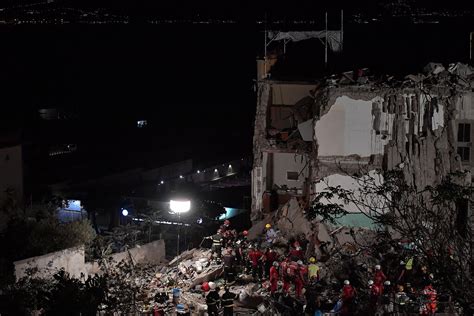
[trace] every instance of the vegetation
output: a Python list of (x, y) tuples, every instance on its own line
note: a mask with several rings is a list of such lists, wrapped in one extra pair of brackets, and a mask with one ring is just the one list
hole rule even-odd
[(468, 205), (472, 202), (473, 187), (463, 172), (450, 174), (437, 185), (418, 188), (405, 180), (402, 169), (388, 172), (378, 172), (371, 176), (351, 177), (360, 185), (358, 190), (348, 190), (341, 187), (328, 186), (327, 190), (318, 194), (313, 205), (307, 213), (308, 219), (320, 218), (324, 221), (331, 221), (336, 217), (346, 214), (345, 206), (349, 204), (379, 224), (378, 237), (367, 248), (371, 255), (382, 260), (387, 257), (390, 249), (397, 249), (406, 244), (404, 252), (395, 251), (389, 254), (393, 263), (413, 258), (418, 266), (425, 264), (434, 275), (438, 291), (452, 296), (454, 300), (466, 307), (474, 301), (472, 234), (468, 209)]

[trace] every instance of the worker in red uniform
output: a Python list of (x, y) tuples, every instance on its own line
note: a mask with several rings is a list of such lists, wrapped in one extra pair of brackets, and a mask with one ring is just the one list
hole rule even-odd
[(370, 295), (369, 300), (369, 314), (371, 315), (376, 314), (380, 298), (382, 294), (382, 290), (380, 285), (376, 284), (373, 280), (369, 280), (368, 284), (369, 286), (369, 291)]
[(275, 251), (270, 247), (268, 247), (264, 255), (265, 263), (265, 276), (268, 277), (269, 277), (270, 273), (270, 270), (273, 264), (278, 258), (278, 253)]
[(258, 276), (259, 279), (263, 278), (262, 277), (262, 264), (264, 257), (262, 252), (256, 248), (251, 248), (251, 249), (248, 255), (249, 259), (251, 263), (252, 271), (252, 275), (254, 279)]
[(430, 282), (428, 285), (426, 285), (422, 292), (423, 296), (425, 297), (427, 301), (423, 308), (421, 312), (421, 315), (432, 316), (434, 316), (436, 312), (437, 308), (437, 293)]
[(270, 280), (270, 291), (273, 296), (275, 292), (276, 292), (278, 287), (279, 273), (278, 269), (279, 265), (278, 262), (274, 261), (270, 270), (269, 276)]
[(295, 295), (297, 299), (301, 298), (302, 292), (303, 286), (304, 288), (305, 281), (307, 277), (308, 271), (306, 267), (300, 259), (297, 263), (297, 269), (294, 278), (295, 291)]
[(344, 286), (343, 288), (341, 297), (342, 301), (342, 308), (340, 314), (342, 316), (348, 316), (353, 314), (354, 306), (354, 302), (356, 295), (356, 291), (351, 285), (349, 280), (345, 280), (344, 282)]
[[(296, 281), (296, 277), (298, 272), (298, 266), (297, 262), (291, 261), (289, 261), (286, 276), (287, 274), (288, 286), (288, 290), (291, 283), (293, 283), (294, 285), (299, 281)], [(296, 290), (296, 286), (295, 286), (295, 290)]]
[(383, 285), (387, 278), (381, 269), (381, 267), (380, 265), (376, 265), (375, 268), (374, 278), (373, 280), (374, 284), (378, 286), (380, 289), (382, 293), (383, 291)]
[(294, 247), (290, 250), (289, 255), (291, 259), (296, 261), (299, 260), (303, 260), (304, 256), (304, 254), (301, 248), (302, 247), (297, 246), (295, 247)]
[(280, 271), (281, 277), (283, 281), (283, 292), (287, 294), (289, 290), (290, 284), (290, 276), (288, 275), (289, 265), (290, 263), (289, 258), (286, 258), (281, 262), (280, 267)]

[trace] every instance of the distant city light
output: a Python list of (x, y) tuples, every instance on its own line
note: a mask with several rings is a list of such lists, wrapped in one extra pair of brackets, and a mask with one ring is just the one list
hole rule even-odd
[(200, 170), (197, 170), (198, 175), (200, 172)]
[(164, 184), (164, 183), (163, 179), (160, 183), (160, 184)]
[(232, 168), (232, 166), (233, 165), (229, 164), (228, 168)]
[(182, 179), (184, 178), (183, 175), (180, 175), (179, 178)]
[(129, 213), (127, 209), (123, 209), (122, 211), (122, 215), (124, 216), (128, 216)]
[(137, 122), (137, 126), (138, 128), (142, 128), (146, 126), (147, 126), (147, 121), (145, 120), (138, 120)]
[(218, 169), (214, 169), (214, 172), (218, 172)]

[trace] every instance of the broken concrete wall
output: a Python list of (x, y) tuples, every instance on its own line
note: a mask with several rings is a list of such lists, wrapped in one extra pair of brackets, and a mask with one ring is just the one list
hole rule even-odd
[[(85, 262), (85, 255), (84, 246), (67, 249), (51, 253), (14, 262), (15, 272), (15, 276), (17, 280), (28, 275), (28, 271), (35, 272), (36, 277), (48, 278), (61, 269), (63, 269), (72, 276), (79, 278), (82, 272), (86, 276), (100, 273), (100, 265), (96, 262)], [(141, 264), (152, 263), (156, 264), (164, 261), (165, 257), (165, 245), (164, 240), (158, 240), (150, 243), (132, 248), (127, 251), (110, 255), (112, 266), (123, 260), (130, 262), (131, 260), (135, 264)]]
[[(459, 122), (474, 124), (474, 99), (470, 90), (459, 86), (454, 87), (446, 84), (423, 84), (410, 82), (397, 86), (374, 84), (335, 86), (328, 80), (325, 86), (321, 85), (268, 81), (260, 81), (254, 141), (254, 154), (252, 219), (255, 223), (266, 215), (262, 213), (262, 195), (275, 180), (285, 176), (288, 170), (283, 166), (270, 165), (267, 155), (284, 152), (306, 157), (308, 164), (308, 172), (305, 176), (307, 183), (312, 184), (306, 188), (309, 194), (291, 193), (295, 196), (309, 196), (323, 188), (315, 184), (323, 178), (330, 179), (337, 175), (350, 176), (377, 169), (390, 170), (394, 168), (402, 168), (408, 182), (420, 188), (439, 182), (444, 175), (457, 170), (470, 168), (470, 162), (461, 162), (457, 150), (457, 130)], [(283, 150), (281, 146), (269, 140), (268, 131), (268, 109), (272, 104), (294, 106), (294, 116), (313, 124), (313, 142), (301, 141), (307, 145)], [(275, 219), (285, 230), (290, 226), (284, 216), (283, 220)], [(315, 230), (314, 226), (303, 223), (299, 227)], [(279, 215), (283, 217), (286, 206), (281, 206)], [(271, 180), (268, 176), (267, 170), (272, 170)], [(474, 154), (469, 146), (470, 158)]]

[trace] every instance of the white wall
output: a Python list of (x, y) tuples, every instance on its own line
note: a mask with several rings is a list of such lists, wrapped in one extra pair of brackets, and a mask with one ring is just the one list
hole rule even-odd
[[(395, 115), (383, 111), (380, 116), (380, 130), (387, 132), (384, 138), (382, 133), (377, 134), (373, 127), (375, 116), (371, 114), (373, 105), (382, 110), (382, 105), (383, 101), (382, 97), (376, 97), (371, 100), (366, 101), (362, 100), (356, 100), (346, 96), (341, 96), (336, 99), (335, 103), (331, 106), (329, 111), (318, 120), (315, 125), (315, 137), (319, 145), (318, 152), (318, 156), (347, 156), (356, 154), (362, 157), (368, 157), (375, 154), (384, 154), (384, 147), (392, 137), (392, 133), (393, 123)], [(424, 106), (427, 100), (427, 96), (421, 95), (419, 102), (419, 109), (418, 113), (411, 113), (417, 116), (415, 123), (415, 134), (422, 130), (423, 126)], [(434, 111), (431, 122), (433, 131), (444, 126), (444, 107), (439, 103), (438, 111)], [(472, 103), (467, 97), (463, 99), (465, 104)], [(406, 109), (408, 108), (405, 102), (405, 110), (401, 114), (407, 117)], [(406, 130), (408, 134), (409, 123), (406, 120)], [(412, 97), (412, 95), (404, 95), (405, 100)]]
[[(273, 183), (279, 185), (277, 186), (287, 185), (288, 188), (303, 188), (304, 180), (308, 175), (309, 167), (307, 163), (306, 156), (292, 153), (273, 153)], [(298, 181), (291, 180), (287, 180), (287, 171), (292, 171), (297, 172), (302, 174), (299, 177)]]
[[(335, 187), (340, 185), (342, 189), (344, 189), (355, 193), (357, 200), (360, 200), (361, 195), (359, 190), (364, 181), (369, 180), (369, 183), (373, 183), (378, 186), (383, 183), (383, 176), (374, 170), (370, 170), (368, 175), (366, 175), (360, 178), (362, 182), (348, 175), (334, 174), (326, 177), (316, 184), (316, 192), (324, 192), (328, 187)], [(333, 203), (342, 205), (345, 210), (349, 212), (356, 213), (363, 212), (369, 214), (369, 209), (365, 208), (359, 208), (353, 203), (345, 203), (342, 199), (335, 197), (331, 199), (321, 201), (325, 204)], [(373, 196), (364, 196), (367, 205), (376, 205), (382, 207), (385, 200), (374, 194)]]
[(4, 193), (6, 189), (10, 187), (14, 189), (16, 194), (16, 197), (20, 202), (23, 198), (23, 169), (22, 150), (21, 145), (16, 145), (18, 146), (0, 148), (0, 202), (5, 197)]
[(331, 106), (329, 112), (322, 116), (320, 120), (316, 122), (315, 129), (315, 136), (319, 145), (318, 152), (318, 156), (346, 156), (356, 154), (362, 157), (366, 157), (375, 154), (383, 154), (383, 146), (388, 142), (388, 138), (382, 141), (381, 136), (376, 136), (373, 127), (372, 104), (376, 99), (367, 101), (350, 99), (348, 96), (337, 97), (335, 104)]

